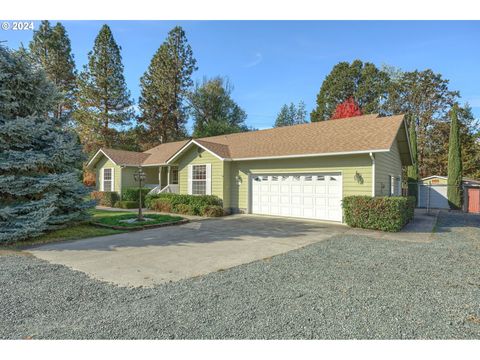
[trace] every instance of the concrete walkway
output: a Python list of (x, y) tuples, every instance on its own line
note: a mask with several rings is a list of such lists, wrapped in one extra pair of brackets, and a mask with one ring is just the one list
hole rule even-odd
[(248, 215), (236, 215), (205, 221), (200, 221), (173, 227), (153, 229), (109, 236), (45, 245), (26, 250), (39, 258), (55, 263), (64, 265), (83, 272), (94, 278), (123, 286), (151, 286), (167, 282), (198, 276), (281, 254), (317, 242), (327, 239), (334, 235), (346, 232), (350, 229), (343, 225), (322, 223), (315, 221), (308, 221)]

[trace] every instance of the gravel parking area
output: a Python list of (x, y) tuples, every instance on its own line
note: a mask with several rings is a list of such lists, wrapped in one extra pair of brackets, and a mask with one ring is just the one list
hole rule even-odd
[(145, 289), (128, 289), (93, 280), (83, 274), (59, 265), (53, 265), (29, 255), (0, 254), (0, 338), (113, 338), (120, 339), (147, 338), (180, 339), (188, 338), (333, 339), (480, 338), (480, 216), (442, 212), (432, 242), (412, 242), (370, 238), (362, 235), (342, 235), (278, 256), (192, 279)]

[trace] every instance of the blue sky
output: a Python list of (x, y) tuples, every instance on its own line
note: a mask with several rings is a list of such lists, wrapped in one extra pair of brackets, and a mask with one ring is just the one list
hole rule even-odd
[[(473, 108), (476, 118), (480, 118), (480, 21), (457, 22), (453, 21), (272, 21), (62, 21), (70, 37), (77, 66), (80, 70), (87, 60), (87, 53), (92, 49), (94, 39), (103, 23), (107, 23), (111, 28), (117, 43), (121, 46), (127, 84), (137, 104), (139, 93), (139, 79), (147, 68), (152, 57), (172, 27), (179, 25), (184, 28), (198, 63), (199, 70), (194, 74), (194, 80), (200, 81), (203, 77), (226, 76), (234, 86), (233, 98), (248, 114), (247, 124), (259, 129), (271, 127), (282, 104), (304, 100), (309, 113), (314, 107), (316, 96), (323, 80), (337, 62), (357, 59), (374, 63), (378, 66), (386, 64), (409, 70), (430, 68), (450, 80), (451, 89), (460, 91), (463, 102), (468, 101)], [(32, 36), (32, 31), (0, 31), (0, 41), (6, 41), (7, 47), (16, 48), (22, 43), (27, 46)]]

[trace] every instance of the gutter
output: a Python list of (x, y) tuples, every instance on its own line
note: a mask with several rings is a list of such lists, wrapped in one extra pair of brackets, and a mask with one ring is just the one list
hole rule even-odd
[(372, 197), (376, 196), (375, 195), (375, 157), (373, 153), (371, 152), (370, 151), (369, 155), (372, 161)]

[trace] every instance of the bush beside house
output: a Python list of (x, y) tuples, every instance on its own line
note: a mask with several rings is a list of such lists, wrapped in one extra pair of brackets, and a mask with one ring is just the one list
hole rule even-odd
[(145, 201), (146, 207), (152, 210), (164, 212), (170, 212), (191, 215), (196, 215), (213, 217), (222, 216), (224, 215), (223, 202), (219, 197), (211, 195), (198, 196), (190, 195), (184, 195), (168, 193), (164, 194), (147, 195)]
[(97, 200), (98, 204), (103, 206), (112, 207), (120, 200), (119, 194), (115, 192), (93, 191), (90, 195), (92, 199)]
[(398, 232), (414, 217), (415, 197), (380, 197), (358, 196), (348, 196), (343, 199), (342, 206), (344, 210), (344, 220), (349, 226), (367, 229), (379, 230), (393, 232)]
[(117, 201), (114, 205), (115, 208), (128, 209), (138, 209), (139, 205), (138, 201), (129, 201), (123, 200), (121, 201)]
[(140, 191), (141, 189), (142, 197), (142, 204), (145, 204), (145, 198), (150, 191), (152, 189), (145, 188), (139, 189), (141, 188), (127, 188), (123, 191), (122, 196), (122, 201), (134, 201), (138, 202), (139, 198)]

